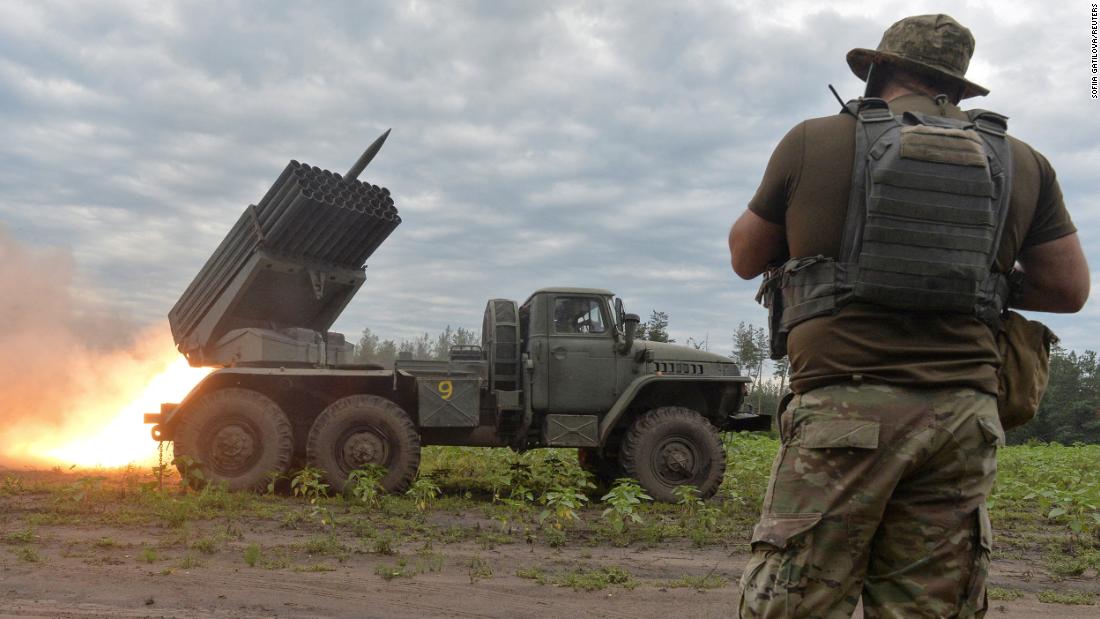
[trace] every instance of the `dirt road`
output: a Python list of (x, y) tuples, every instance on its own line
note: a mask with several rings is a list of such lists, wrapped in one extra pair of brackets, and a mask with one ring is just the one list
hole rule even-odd
[[(747, 560), (747, 536), (755, 515), (752, 508), (723, 511), (719, 529), (700, 529), (675, 506), (649, 506), (643, 523), (630, 526), (627, 537), (610, 533), (600, 507), (586, 507), (565, 534), (546, 527), (537, 507), (500, 504), (457, 489), (426, 508), (408, 497), (390, 497), (369, 508), (340, 500), (213, 491), (197, 493), (164, 486), (134, 469), (113, 472), (0, 471), (0, 618), (53, 617), (91, 618), (126, 617), (508, 617), (607, 617), (732, 617), (738, 593), (737, 582)], [(993, 563), (990, 617), (1099, 617), (1100, 580), (1094, 566), (1076, 572), (1079, 576), (1056, 576), (1051, 570), (1052, 544), (1040, 545), (1025, 534), (1008, 532)]]
[[(260, 526), (206, 554), (165, 549), (165, 531), (67, 525), (53, 528), (33, 545), (34, 558), (19, 555), (26, 546), (10, 544), (0, 556), (0, 617), (363, 617), (729, 617), (737, 596), (736, 583), (747, 556), (715, 548), (699, 549), (680, 543), (641, 548), (566, 546), (555, 550), (538, 544), (514, 543), (492, 547), (466, 542), (425, 547), (412, 544), (390, 550), (398, 554), (387, 556), (354, 550), (334, 558), (315, 545), (311, 555), (312, 537)], [(1024, 593), (1020, 600), (991, 602), (991, 617), (1097, 617), (1097, 607), (1039, 603), (1038, 591), (1062, 588), (1097, 588), (1094, 580), (1055, 582), (1033, 575), (1030, 566), (1019, 562), (1001, 562), (994, 566), (993, 585)], [(299, 548), (285, 555), (269, 549), (248, 564), (249, 546), (263, 543), (265, 548)], [(696, 590), (690, 583), (716, 587)], [(628, 573), (630, 582), (614, 584)]]

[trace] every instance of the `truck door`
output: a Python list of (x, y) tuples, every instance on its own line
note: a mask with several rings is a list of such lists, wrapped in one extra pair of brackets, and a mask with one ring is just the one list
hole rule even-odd
[(555, 413), (576, 412), (605, 412), (616, 399), (616, 357), (610, 317), (603, 297), (564, 294), (555, 296), (550, 319), (548, 342), (549, 354), (549, 389), (550, 411)]

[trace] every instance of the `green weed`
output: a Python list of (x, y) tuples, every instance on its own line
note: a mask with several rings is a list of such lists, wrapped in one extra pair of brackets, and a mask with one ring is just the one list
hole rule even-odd
[(516, 575), (521, 578), (530, 579), (535, 581), (541, 585), (549, 584), (551, 581), (551, 575), (545, 570), (536, 566), (532, 566), (530, 567), (517, 569)]
[(118, 547), (119, 543), (113, 539), (108, 537), (103, 537), (93, 542), (93, 545), (98, 548), (111, 548)]
[(377, 509), (381, 504), (381, 499), (383, 490), (380, 482), (387, 473), (385, 467), (377, 464), (368, 464), (352, 471), (349, 475), (345, 488), (355, 502), (369, 509)]
[(415, 569), (409, 567), (407, 559), (401, 558), (394, 564), (378, 564), (375, 568), (375, 573), (380, 576), (385, 580), (391, 580), (395, 578), (406, 577), (411, 577), (416, 574)]
[(396, 537), (389, 533), (383, 532), (373, 539), (370, 548), (371, 553), (383, 555), (394, 555), (398, 554), (396, 547)]
[(335, 534), (313, 537), (302, 544), (302, 549), (310, 555), (329, 556), (334, 556), (343, 560), (348, 556), (349, 552), (344, 545), (340, 543)]
[(255, 567), (263, 554), (259, 545), (255, 543), (251, 543), (244, 549), (243, 558), (244, 562), (250, 567)]
[(545, 509), (538, 515), (540, 523), (550, 522), (553, 528), (561, 530), (581, 521), (578, 512), (588, 500), (587, 496), (575, 487), (559, 487), (548, 491), (541, 497), (541, 502), (545, 505)]
[(11, 475), (5, 475), (0, 481), (0, 496), (13, 496), (21, 494), (24, 492), (24, 484), (21, 478)]
[(323, 482), (324, 474), (320, 469), (307, 466), (298, 471), (290, 480), (291, 489), (294, 496), (305, 498), (312, 504), (316, 504), (319, 500), (328, 496), (329, 485)]
[(602, 512), (602, 517), (610, 522), (613, 532), (617, 535), (623, 535), (628, 523), (642, 523), (643, 519), (637, 512), (637, 507), (641, 505), (643, 501), (652, 501), (652, 497), (643, 490), (636, 480), (629, 478), (621, 478), (616, 480), (613, 487), (600, 499), (611, 505)]
[(1091, 605), (1095, 604), (1095, 594), (1087, 591), (1069, 590), (1044, 590), (1038, 594), (1038, 601), (1046, 603), (1069, 605)]
[(181, 490), (186, 491), (190, 489), (199, 489), (206, 485), (206, 479), (200, 464), (194, 458), (185, 455), (176, 457), (172, 460), (172, 465), (175, 466), (180, 473), (180, 484)]
[(665, 583), (668, 588), (690, 588), (698, 590), (718, 589), (726, 586), (729, 582), (723, 577), (716, 574), (708, 574), (701, 576), (697, 576), (685, 575), (678, 579)]
[(6, 544), (28, 544), (33, 542), (35, 538), (35, 531), (33, 527), (28, 526), (21, 530), (8, 533), (3, 537)]
[(24, 546), (15, 551), (16, 556), (24, 562), (33, 563), (38, 563), (42, 561), (42, 559), (34, 548), (28, 546)]
[(406, 493), (406, 495), (412, 498), (416, 506), (417, 510), (423, 512), (428, 510), (432, 505), (441, 492), (440, 488), (429, 478), (425, 477), (418, 477)]
[(479, 580), (493, 577), (493, 571), (489, 563), (481, 558), (479, 555), (475, 555), (468, 563), (468, 574), (471, 586)]
[(213, 555), (218, 551), (223, 542), (223, 540), (213, 536), (209, 536), (201, 538), (190, 543), (189, 548), (206, 555)]
[(608, 566), (590, 570), (572, 570), (554, 577), (553, 582), (556, 586), (569, 587), (576, 591), (595, 591), (604, 589), (610, 586), (620, 586), (627, 589), (633, 589), (639, 584), (632, 574), (625, 569), (613, 566)]
[(987, 590), (988, 599), (999, 601), (1013, 601), (1023, 597), (1023, 592), (1015, 589), (998, 587), (989, 587)]
[(299, 572), (328, 572), (335, 571), (336, 568), (334, 567), (319, 563), (315, 563), (304, 566), (294, 566), (292, 571)]
[(93, 504), (93, 498), (98, 498), (104, 482), (106, 478), (101, 476), (87, 476), (61, 488), (56, 497), (55, 502), (86, 507)]

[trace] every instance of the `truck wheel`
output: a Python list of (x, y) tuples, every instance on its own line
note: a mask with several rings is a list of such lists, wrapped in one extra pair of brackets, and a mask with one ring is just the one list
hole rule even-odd
[(678, 486), (691, 485), (697, 488), (704, 499), (714, 495), (722, 481), (726, 466), (725, 453), (715, 427), (696, 411), (682, 407), (662, 407), (648, 411), (634, 422), (625, 436), (621, 450), (621, 461), (627, 475), (638, 480), (641, 486), (657, 501), (673, 502), (677, 500), (672, 491)]
[(307, 441), (307, 460), (324, 471), (326, 483), (336, 492), (343, 492), (349, 473), (366, 464), (378, 464), (387, 468), (387, 473), (379, 482), (385, 491), (395, 493), (405, 491), (416, 477), (420, 459), (420, 438), (415, 426), (405, 411), (388, 399), (371, 395), (353, 395), (338, 400), (327, 407), (314, 422)]
[(224, 484), (231, 490), (261, 490), (267, 485), (270, 472), (285, 473), (289, 466), (293, 449), (293, 432), (287, 416), (275, 402), (256, 391), (240, 388), (225, 388), (206, 394), (188, 408), (175, 430), (173, 447), (175, 458), (188, 457), (191, 463), (178, 462), (177, 466), (184, 477), (188, 474), (186, 469), (197, 466), (203, 473), (203, 481)]
[(593, 476), (597, 493), (601, 495), (606, 493), (613, 486), (616, 479), (626, 476), (617, 454), (600, 455), (598, 448), (578, 448), (578, 462), (581, 468)]

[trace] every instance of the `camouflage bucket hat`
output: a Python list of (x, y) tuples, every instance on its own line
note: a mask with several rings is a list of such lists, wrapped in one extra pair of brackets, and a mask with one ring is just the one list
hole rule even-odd
[(975, 41), (970, 31), (948, 15), (939, 14), (907, 17), (893, 24), (884, 34), (878, 48), (874, 50), (859, 48), (851, 50), (846, 58), (851, 69), (856, 76), (865, 81), (873, 64), (889, 63), (906, 70), (957, 83), (963, 87), (961, 99), (988, 94), (988, 89), (966, 80), (964, 76), (975, 47)]

